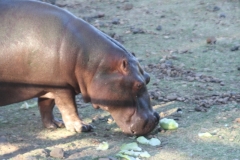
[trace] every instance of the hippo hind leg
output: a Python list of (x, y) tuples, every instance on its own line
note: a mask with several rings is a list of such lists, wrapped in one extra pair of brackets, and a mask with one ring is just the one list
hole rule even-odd
[(64, 127), (64, 123), (61, 121), (54, 118), (53, 114), (53, 110), (55, 103), (54, 99), (44, 98), (38, 98), (38, 104), (42, 120), (43, 124), (44, 127), (52, 129), (50, 128), (60, 128)]

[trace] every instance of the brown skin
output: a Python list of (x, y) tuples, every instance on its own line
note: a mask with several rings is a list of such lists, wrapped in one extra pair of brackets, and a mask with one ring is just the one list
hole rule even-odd
[(26, 100), (35, 97), (39, 98), (38, 102), (43, 124), (48, 128), (62, 127), (63, 123), (54, 119), (52, 111), (55, 103), (61, 112), (64, 124), (68, 130), (77, 132), (86, 131), (90, 131), (92, 127), (83, 123), (79, 118), (75, 101), (75, 95), (81, 93), (86, 102), (91, 102), (94, 108), (102, 108), (110, 113), (124, 133), (129, 134), (141, 135), (146, 134), (153, 130), (158, 123), (159, 117), (157, 113), (152, 110), (149, 97), (146, 86), (150, 79), (149, 75), (143, 71), (135, 57), (124, 49), (124, 47), (114, 40), (84, 21), (57, 7), (45, 3), (30, 1), (14, 1), (6, 0), (0, 2), (0, 23), (1, 21), (0, 33), (0, 106), (6, 105)]

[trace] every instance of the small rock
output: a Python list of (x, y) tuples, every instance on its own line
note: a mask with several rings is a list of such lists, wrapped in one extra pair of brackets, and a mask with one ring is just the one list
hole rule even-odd
[(39, 151), (39, 153), (42, 157), (46, 157), (45, 158), (49, 156), (49, 154), (47, 150), (45, 149), (43, 149)]
[(99, 120), (99, 116), (96, 116), (92, 118), (92, 122), (95, 122)]
[(132, 28), (130, 29), (133, 34), (145, 33), (142, 29), (138, 28)]
[(214, 6), (213, 9), (214, 13), (215, 12), (220, 10), (220, 7), (216, 6)]
[(226, 15), (223, 13), (222, 13), (218, 16), (221, 18), (226, 18)]
[(207, 10), (212, 12), (216, 12), (220, 10), (220, 7), (216, 6), (209, 5), (211, 6), (207, 6)]
[(178, 108), (176, 112), (180, 113), (181, 115), (182, 113), (182, 109), (180, 108)]
[(108, 156), (109, 160), (118, 160), (114, 157), (110, 156), (109, 157)]
[(240, 71), (240, 65), (237, 69)]
[(239, 49), (240, 46), (239, 45), (235, 45), (237, 46), (234, 46), (229, 50), (234, 51), (240, 50)]
[(160, 96), (159, 98), (158, 96), (158, 101), (163, 101), (164, 99), (164, 97)]
[(177, 99), (178, 101), (182, 102), (186, 99), (183, 97), (178, 97)]
[(109, 137), (111, 136), (108, 134), (104, 134), (103, 137), (106, 137), (104, 138)]
[(215, 83), (225, 83), (220, 80), (221, 79), (216, 78), (212, 78), (211, 80), (210, 78), (210, 82)]
[(240, 118), (236, 118), (234, 122), (239, 123), (240, 123)]
[(183, 54), (188, 53), (188, 50), (184, 50), (179, 52), (181, 53), (179, 54)]
[(118, 18), (114, 18), (111, 23), (116, 25), (119, 24), (120, 24), (120, 19)]
[(123, 44), (124, 43), (124, 39), (123, 41), (122, 36), (120, 36), (116, 34), (111, 38), (113, 38), (119, 42), (119, 43)]
[(179, 97), (175, 94), (169, 94), (171, 95), (167, 95), (166, 99), (171, 100), (169, 101), (173, 101), (177, 99)]
[(223, 86), (226, 84), (224, 82), (220, 82), (220, 85)]
[(213, 91), (213, 88), (211, 87), (207, 87), (207, 88), (209, 91)]
[(213, 136), (211, 133), (207, 132), (203, 133), (198, 133), (198, 136), (201, 138), (208, 138)]
[(165, 66), (168, 67), (173, 67), (173, 62), (169, 60), (166, 60), (165, 62)]
[(165, 15), (161, 15), (160, 18), (165, 18), (166, 16)]
[(56, 158), (64, 158), (64, 152), (62, 148), (55, 148), (50, 152), (50, 156)]
[(92, 133), (93, 136), (97, 136), (98, 134), (95, 132)]
[(172, 116), (177, 117), (182, 117), (182, 114), (178, 112), (176, 112), (172, 114)]
[(6, 120), (1, 120), (0, 123), (5, 124), (10, 123)]
[(39, 160), (35, 157), (32, 156), (28, 156), (23, 159), (25, 160)]
[(105, 14), (101, 12), (99, 12), (96, 17), (99, 18), (101, 18), (105, 16)]
[(123, 7), (124, 10), (131, 10), (133, 8), (133, 4), (129, 3), (126, 3)]
[(91, 22), (94, 20), (94, 17), (90, 16), (81, 17), (84, 18), (82, 19), (90, 23)]
[(5, 136), (1, 136), (0, 139), (0, 144), (7, 143), (7, 138)]
[(55, 4), (56, 6), (60, 7), (64, 7), (68, 6), (68, 3), (64, 1), (58, 1), (54, 0), (56, 1)]
[(162, 26), (160, 25), (158, 26), (157, 26), (156, 30), (161, 31), (162, 30)]
[(155, 92), (151, 92), (150, 95), (151, 99), (153, 99), (157, 100), (159, 96), (159, 94)]
[(160, 112), (159, 115), (161, 118), (165, 117), (165, 113), (164, 112)]
[(216, 44), (216, 40), (217, 41), (215, 37), (208, 37), (206, 41), (208, 45), (209, 44)]
[(186, 79), (188, 80), (186, 81), (192, 82), (196, 79), (195, 78), (190, 76), (189, 75)]
[(207, 109), (199, 106), (198, 106), (194, 108), (195, 111), (200, 112), (207, 112)]
[(66, 159), (68, 160), (74, 160), (79, 159), (80, 156), (81, 158), (81, 152), (76, 152), (78, 153), (75, 153), (71, 155)]
[(108, 118), (107, 123), (110, 124), (114, 122), (114, 120), (112, 118)]
[[(102, 27), (106, 27), (109, 26), (105, 23), (100, 21), (98, 22), (97, 22), (93, 25), (98, 28)], [(80, 104), (81, 104), (81, 103), (80, 102)]]
[(222, 104), (227, 104), (229, 97), (224, 97), (226, 98), (220, 98), (216, 100), (218, 102)]
[(224, 137), (220, 135), (219, 134), (218, 138), (223, 139), (224, 139)]
[(162, 38), (166, 39), (170, 39), (170, 36), (165, 36)]

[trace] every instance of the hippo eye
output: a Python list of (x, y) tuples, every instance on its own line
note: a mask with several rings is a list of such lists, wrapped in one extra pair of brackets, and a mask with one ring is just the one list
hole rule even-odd
[(123, 60), (123, 67), (126, 68), (127, 68), (127, 61), (125, 60)]
[(127, 67), (128, 63), (126, 59), (125, 58), (122, 62), (121, 67), (123, 71), (127, 71)]

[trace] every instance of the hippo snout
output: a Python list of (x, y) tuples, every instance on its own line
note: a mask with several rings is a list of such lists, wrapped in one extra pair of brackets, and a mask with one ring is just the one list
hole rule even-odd
[(160, 118), (160, 116), (155, 112), (151, 113), (153, 114), (147, 115), (136, 116), (132, 117), (134, 118), (133, 122), (130, 127), (130, 132), (132, 132), (128, 134), (139, 135), (137, 136), (141, 135), (144, 135), (150, 132), (158, 125)]

